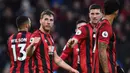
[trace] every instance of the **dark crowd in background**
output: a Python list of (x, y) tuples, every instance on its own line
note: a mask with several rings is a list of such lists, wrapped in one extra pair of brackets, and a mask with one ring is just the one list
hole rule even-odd
[[(64, 46), (69, 38), (75, 33), (74, 30), (75, 32), (76, 21), (79, 19), (85, 19), (88, 21), (89, 21), (88, 16), (88, 8), (91, 4), (95, 3), (101, 5), (103, 8), (103, 4), (104, 0), (0, 0), (0, 73), (9, 73), (9, 67), (10, 63), (9, 58), (7, 55), (7, 50), (6, 52), (8, 36), (9, 37), (12, 34), (17, 32), (16, 24), (15, 21), (17, 16), (21, 15), (25, 15), (31, 18), (32, 24), (32, 28), (29, 30), (32, 32), (39, 28), (39, 22), (40, 14), (43, 10), (48, 9), (50, 9), (55, 12), (56, 15), (54, 29), (53, 27), (52, 34), (55, 41), (55, 46), (56, 44), (58, 54), (60, 55)], [(117, 58), (120, 62), (123, 68), (125, 69), (126, 73), (130, 73), (130, 32), (130, 0), (120, 0), (121, 8), (120, 12), (113, 24), (113, 28), (116, 34), (117, 38)], [(59, 69), (59, 71), (61, 70), (63, 69)], [(63, 71), (61, 72), (63, 73)]]

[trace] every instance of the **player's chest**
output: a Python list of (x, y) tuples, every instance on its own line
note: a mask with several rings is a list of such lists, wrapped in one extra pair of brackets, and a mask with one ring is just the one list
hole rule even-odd
[(44, 51), (45, 49), (48, 54), (51, 54), (49, 53), (53, 54), (55, 46), (54, 47), (54, 42), (51, 36), (46, 36), (42, 37), (42, 40), (40, 40), (44, 43), (42, 43), (44, 47)]

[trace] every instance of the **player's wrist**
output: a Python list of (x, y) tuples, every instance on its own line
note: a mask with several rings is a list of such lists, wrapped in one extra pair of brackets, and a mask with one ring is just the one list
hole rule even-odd
[(73, 68), (71, 68), (73, 67), (69, 68), (69, 72), (72, 72)]
[(70, 69), (69, 67), (69, 71), (70, 73), (74, 71), (75, 69), (71, 67)]
[(77, 70), (71, 67), (69, 71), (69, 73), (79, 73)]

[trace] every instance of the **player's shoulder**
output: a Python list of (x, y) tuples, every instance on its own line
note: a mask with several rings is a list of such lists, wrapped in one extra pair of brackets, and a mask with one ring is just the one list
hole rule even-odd
[(98, 28), (100, 28), (105, 27), (109, 29), (109, 28), (113, 28), (112, 27), (108, 20), (106, 19), (102, 19), (99, 21)]
[(79, 28), (85, 28), (89, 26), (89, 23), (86, 23)]
[(37, 30), (33, 32), (31, 36), (40, 36), (40, 33), (39, 32), (41, 31)]
[(101, 34), (104, 35), (103, 37), (109, 33), (112, 33), (112, 27), (108, 20), (107, 19), (103, 19), (99, 22), (98, 29), (99, 30), (103, 33)]
[(14, 34), (11, 34), (8, 39), (9, 41), (12, 37), (13, 39)]
[(9, 43), (13, 38), (17, 36), (18, 32), (11, 34), (8, 38), (7, 43)]
[(19, 32), (14, 32), (16, 33), (12, 33), (9, 37), (8, 39), (14, 38), (13, 37), (18, 35)]
[(90, 26), (90, 24), (89, 23), (85, 23), (87, 24), (82, 26), (76, 31), (79, 33), (85, 32), (88, 31), (88, 30)]
[(90, 29), (91, 27), (91, 23), (86, 23), (86, 25), (82, 26), (82, 29), (87, 30), (85, 29)]
[(107, 25), (110, 25), (109, 21), (107, 19), (103, 18), (102, 18), (99, 23)]

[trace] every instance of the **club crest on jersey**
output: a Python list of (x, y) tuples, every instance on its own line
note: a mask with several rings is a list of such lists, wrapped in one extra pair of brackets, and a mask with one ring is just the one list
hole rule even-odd
[(49, 55), (53, 55), (54, 51), (54, 46), (48, 46), (48, 53)]
[(76, 32), (76, 35), (80, 35), (82, 33), (81, 30), (78, 29)]
[(102, 37), (107, 38), (108, 36), (108, 32), (107, 31), (103, 31), (102, 33)]
[(31, 38), (30, 41), (30, 43), (34, 41), (34, 38)]

